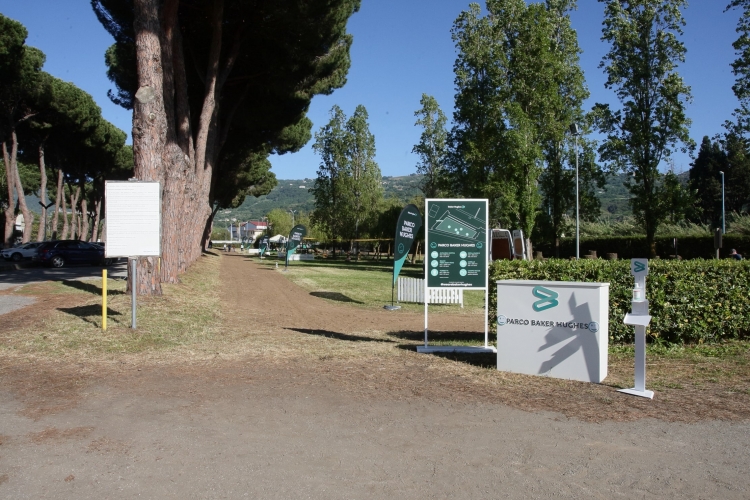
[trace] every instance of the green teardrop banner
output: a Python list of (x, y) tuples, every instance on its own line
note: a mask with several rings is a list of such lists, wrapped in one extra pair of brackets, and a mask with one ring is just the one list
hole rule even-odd
[(393, 279), (393, 286), (397, 281), (398, 275), (422, 225), (422, 216), (417, 207), (412, 204), (408, 204), (402, 211), (397, 221), (395, 236)]

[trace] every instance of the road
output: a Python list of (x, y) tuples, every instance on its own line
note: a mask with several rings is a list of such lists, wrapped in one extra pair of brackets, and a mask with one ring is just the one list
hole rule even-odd
[[(12, 269), (0, 270), (0, 290), (11, 288), (21, 285), (38, 282), (90, 279), (102, 277), (102, 266), (84, 266), (72, 267), (56, 268), (37, 267), (30, 267), (19, 269)], [(107, 267), (108, 277), (113, 278), (126, 278), (127, 272), (127, 260), (121, 259), (117, 263)]]

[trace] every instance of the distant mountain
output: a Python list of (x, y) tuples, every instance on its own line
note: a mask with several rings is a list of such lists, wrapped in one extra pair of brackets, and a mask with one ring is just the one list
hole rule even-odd
[[(248, 220), (260, 218), (275, 208), (307, 212), (311, 212), (314, 208), (314, 196), (308, 191), (313, 187), (314, 179), (308, 178), (304, 179), (279, 179), (276, 187), (267, 195), (256, 197), (247, 197), (241, 206), (235, 209), (222, 210), (217, 215), (217, 219), (225, 219)], [(410, 175), (411, 176), (388, 177), (382, 177), (385, 198), (395, 197), (405, 204), (415, 196), (421, 194), (418, 185), (422, 176)]]

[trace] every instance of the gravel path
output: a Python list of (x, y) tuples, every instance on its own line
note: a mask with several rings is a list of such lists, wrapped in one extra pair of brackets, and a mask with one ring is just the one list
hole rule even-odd
[[(652, 419), (591, 423), (554, 412), (526, 411), (478, 397), (460, 398), (434, 391), (425, 396), (406, 383), (397, 392), (386, 385), (389, 374), (371, 380), (365, 376), (379, 367), (350, 361), (348, 378), (323, 361), (274, 359), (258, 355), (230, 361), (217, 360), (199, 365), (145, 365), (125, 360), (105, 371), (98, 367), (45, 365), (25, 362), (0, 367), (0, 499), (35, 498), (269, 498), (398, 499), (437, 498), (747, 498), (750, 487), (750, 426), (749, 422), (704, 421), (684, 424)], [(277, 273), (267, 271), (244, 259), (222, 257), (223, 297), (234, 328), (246, 328), (249, 336), (257, 328), (303, 341), (306, 334), (295, 330), (323, 329), (339, 334), (397, 327), (416, 318), (355, 311), (302, 293)], [(417, 354), (405, 358), (421, 376), (423, 386), (435, 383)]]

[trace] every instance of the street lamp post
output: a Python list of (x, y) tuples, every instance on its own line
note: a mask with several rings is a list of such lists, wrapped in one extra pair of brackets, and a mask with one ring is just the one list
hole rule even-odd
[(289, 209), (291, 210), (287, 210), (292, 214), (292, 222), (293, 228), (295, 224), (294, 217), (294, 213), (297, 211)]
[(580, 245), (579, 222), (579, 183), (578, 160), (578, 138), (580, 135), (580, 131), (579, 127), (576, 123), (570, 124), (570, 131), (575, 138), (576, 160), (576, 167), (575, 171), (576, 177), (576, 259), (580, 259)]
[(725, 179), (724, 172), (720, 171), (721, 178), (722, 192), (722, 235), (725, 234)]

